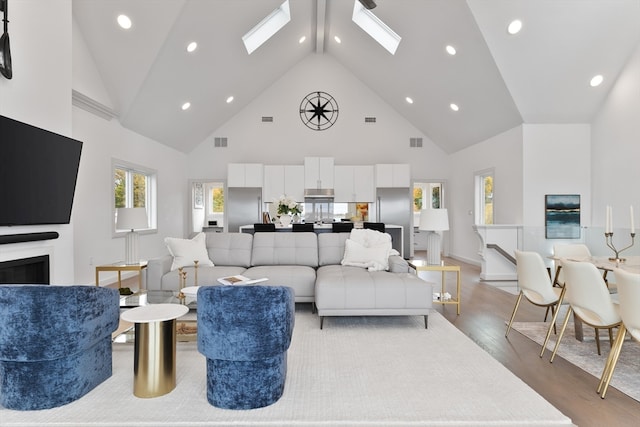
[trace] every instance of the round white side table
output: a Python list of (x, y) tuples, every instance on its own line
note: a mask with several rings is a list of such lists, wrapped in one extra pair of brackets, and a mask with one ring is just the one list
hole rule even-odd
[(184, 315), (189, 311), (188, 307), (178, 304), (152, 304), (125, 311), (121, 314), (122, 320), (135, 324), (134, 361), (134, 377), (133, 392), (135, 396), (146, 398), (160, 396), (168, 393), (174, 389), (176, 384), (176, 319)]

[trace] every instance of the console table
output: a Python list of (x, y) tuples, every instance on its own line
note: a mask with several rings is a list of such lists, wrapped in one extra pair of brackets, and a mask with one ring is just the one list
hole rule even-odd
[[(450, 304), (455, 304), (457, 309), (457, 314), (460, 315), (461, 285), (461, 269), (459, 265), (447, 264), (443, 262), (441, 265), (429, 265), (426, 260), (409, 260), (408, 262), (409, 266), (415, 270), (416, 274), (420, 271), (441, 271), (441, 291), (439, 299), (434, 299), (433, 303), (441, 304), (445, 305)], [(445, 274), (448, 272), (456, 272), (456, 295), (447, 300), (444, 297), (446, 289), (446, 279)]]
[(138, 271), (138, 278), (139, 290), (143, 290), (142, 283), (142, 270), (147, 267), (147, 261), (141, 261), (140, 263), (136, 264), (129, 265), (122, 262), (118, 262), (113, 264), (99, 265), (95, 267), (95, 280), (96, 286), (99, 286), (99, 276), (100, 272), (107, 271), (116, 271), (118, 280), (118, 288), (121, 288), (122, 281), (121, 278), (121, 273), (124, 271)]

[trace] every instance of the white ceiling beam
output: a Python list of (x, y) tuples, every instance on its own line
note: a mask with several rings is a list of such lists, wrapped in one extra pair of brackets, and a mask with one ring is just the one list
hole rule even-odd
[(320, 53), (320, 54), (324, 52), (325, 33), (326, 11), (326, 0), (316, 0), (316, 53)]

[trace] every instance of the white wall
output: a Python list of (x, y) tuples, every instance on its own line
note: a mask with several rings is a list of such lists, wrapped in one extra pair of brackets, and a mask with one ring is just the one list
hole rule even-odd
[[(113, 184), (112, 159), (122, 160), (158, 171), (158, 232), (149, 234), (139, 234), (139, 253), (142, 260), (166, 254), (163, 238), (168, 236), (181, 237), (186, 235), (187, 181), (185, 175), (186, 155), (133, 132), (121, 126), (117, 119), (106, 120), (79, 108), (73, 108), (73, 137), (84, 142), (72, 217), (75, 235), (74, 247), (75, 283), (93, 283), (95, 265), (122, 261), (124, 257), (124, 237), (113, 237), (112, 232)], [(74, 24), (73, 53), (73, 88), (107, 106), (112, 107), (98, 71), (78, 29)], [(100, 276), (101, 281), (112, 282), (115, 274), (105, 273)], [(70, 89), (67, 95), (70, 101)]]
[(480, 263), (478, 252), (480, 241), (472, 228), (474, 221), (475, 174), (486, 169), (494, 169), (494, 223), (499, 224), (521, 224), (523, 216), (523, 202), (522, 149), (523, 145), (522, 126), (514, 128), (451, 155), (450, 202), (450, 256), (476, 264)]
[[(9, 30), (10, 35), (13, 70), (13, 77), (10, 81), (0, 76), (0, 114), (39, 127), (67, 136), (72, 136), (71, 127), (71, 39), (72, 35), (71, 2), (67, 0), (23, 0), (11, 2)], [(12, 254), (20, 254), (14, 258), (47, 253), (51, 256), (51, 282), (63, 284), (74, 283), (73, 249), (74, 231), (72, 225), (49, 225), (45, 226), (0, 227), (0, 234), (15, 234), (48, 231), (57, 231), (60, 235), (59, 239), (46, 241), (4, 245), (0, 246), (0, 259), (11, 259)]]
[[(185, 235), (185, 210), (188, 203), (185, 172), (186, 155), (123, 128), (116, 119), (108, 121), (75, 107), (73, 117), (74, 137), (84, 142), (72, 220), (76, 237), (74, 243), (75, 265), (75, 279), (77, 283), (90, 283), (94, 281), (94, 265), (111, 263), (124, 260), (124, 237), (112, 237), (112, 222), (113, 192), (112, 157), (158, 171), (158, 232), (149, 234), (139, 234), (139, 255), (143, 260), (166, 254), (163, 238), (168, 236), (181, 237)], [(113, 275), (101, 274), (101, 280), (112, 281)]]
[[(614, 240), (617, 246), (621, 247), (629, 243), (629, 205), (634, 205), (636, 228), (640, 214), (640, 192), (637, 188), (640, 178), (640, 169), (637, 164), (640, 154), (640, 44), (630, 58), (627, 65), (621, 73), (605, 103), (595, 118), (592, 125), (592, 157), (591, 161), (592, 177), (592, 211), (593, 225), (597, 228), (589, 242), (591, 247), (600, 248), (600, 253), (613, 254), (604, 245), (603, 229), (606, 205), (611, 205), (613, 210)], [(640, 254), (640, 247), (637, 243), (634, 248), (623, 254)]]
[(523, 174), (524, 213), (523, 217), (524, 249), (537, 251), (543, 254), (551, 254), (553, 245), (561, 243), (575, 243), (584, 241), (584, 228), (581, 239), (565, 241), (545, 238), (545, 194), (577, 194), (581, 196), (581, 226), (586, 227), (591, 226), (591, 137), (589, 124), (523, 124), (524, 161)]
[(592, 144), (593, 156), (591, 165), (593, 172), (593, 196), (594, 208), (593, 212), (594, 224), (603, 227), (605, 206), (612, 205), (614, 227), (629, 228), (628, 208), (631, 203), (640, 211), (640, 192), (635, 187), (640, 181), (640, 167), (636, 164), (640, 156), (640, 45), (624, 69), (601, 110), (594, 120), (592, 130)]
[[(302, 164), (305, 156), (334, 156), (336, 164), (410, 163), (413, 178), (447, 179), (449, 160), (445, 153), (389, 106), (352, 74), (328, 55), (311, 55), (303, 60), (283, 76), (238, 114), (221, 127), (188, 155), (188, 174), (191, 179), (226, 179), (227, 163)], [(339, 117), (332, 127), (323, 131), (315, 131), (304, 126), (299, 116), (300, 104), (304, 96), (314, 91), (328, 92), (336, 99), (339, 107)], [(213, 137), (228, 137), (228, 148), (213, 148)], [(409, 148), (409, 137), (423, 137), (423, 148)], [(364, 116), (377, 116), (377, 124), (364, 124)], [(274, 116), (274, 123), (261, 123), (261, 116)]]

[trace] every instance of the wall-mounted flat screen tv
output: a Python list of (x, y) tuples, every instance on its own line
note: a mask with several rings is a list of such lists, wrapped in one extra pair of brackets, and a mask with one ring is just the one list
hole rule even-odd
[(51, 224), (68, 224), (70, 220), (82, 147), (82, 142), (30, 125), (0, 115), (0, 226)]

